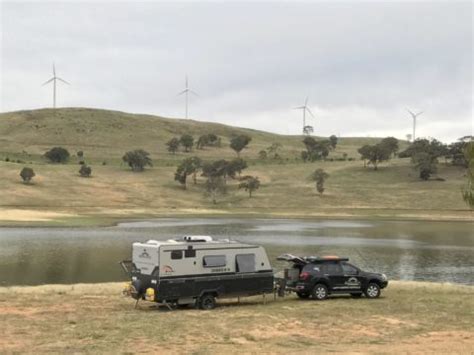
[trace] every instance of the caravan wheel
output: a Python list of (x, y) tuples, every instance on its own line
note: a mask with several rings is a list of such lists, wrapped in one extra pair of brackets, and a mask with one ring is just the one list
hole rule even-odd
[(206, 310), (210, 310), (215, 308), (216, 302), (215, 297), (211, 294), (205, 294), (200, 298), (199, 305), (201, 309)]

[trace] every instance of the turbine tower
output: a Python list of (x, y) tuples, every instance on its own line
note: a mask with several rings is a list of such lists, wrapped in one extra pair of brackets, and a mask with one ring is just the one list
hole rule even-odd
[(303, 106), (296, 107), (293, 109), (301, 109), (303, 113), (303, 134), (308, 134), (314, 131), (312, 126), (306, 126), (306, 112), (308, 112), (314, 119), (314, 116), (307, 104), (308, 104), (308, 97), (306, 97), (305, 102)]
[(414, 142), (416, 138), (415, 132), (416, 134), (416, 121), (417, 117), (423, 113), (423, 111), (421, 111), (415, 114), (411, 110), (407, 109), (406, 109), (411, 116), (412, 116), (413, 120), (413, 128), (412, 141)]
[(53, 62), (53, 77), (41, 85), (43, 86), (51, 82), (53, 82), (53, 108), (56, 108), (56, 85), (57, 81), (60, 81), (66, 84), (70, 85), (70, 84), (61, 78), (57, 76), (56, 75), (55, 66)]
[(199, 96), (198, 94), (189, 88), (188, 83), (188, 78), (186, 74), (185, 79), (185, 88), (182, 92), (178, 93), (178, 96), (185, 94), (185, 117), (187, 120), (188, 116), (188, 97), (189, 93)]

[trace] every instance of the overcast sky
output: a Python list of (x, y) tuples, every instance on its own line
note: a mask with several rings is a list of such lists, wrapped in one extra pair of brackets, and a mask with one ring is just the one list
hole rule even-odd
[(127, 2), (1, 2), (1, 112), (52, 106), (52, 87), (40, 85), (51, 77), (53, 60), (59, 76), (70, 82), (71, 86), (58, 84), (58, 107), (93, 107), (173, 117), (184, 117), (184, 97), (175, 95), (184, 89), (185, 74), (188, 74), (190, 86), (200, 97), (190, 97), (190, 118), (217, 122), (287, 134), (300, 134), (302, 126), (302, 114), (293, 107), (302, 105), (306, 96), (316, 119), (309, 119), (317, 135), (364, 136), (393, 136), (404, 138), (412, 129), (412, 121), (405, 108), (426, 111), (418, 119), (417, 136), (434, 137), (447, 142), (472, 133), (473, 65), (472, 3), (395, 2), (377, 3), (347, 2), (262, 2), (258, 3), (198, 2), (189, 3)]

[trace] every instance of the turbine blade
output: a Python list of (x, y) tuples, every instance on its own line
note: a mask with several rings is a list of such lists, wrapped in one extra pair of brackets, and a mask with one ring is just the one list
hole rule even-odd
[(66, 84), (70, 85), (70, 83), (66, 81), (59, 77), (56, 77), (57, 80), (61, 81)]
[(55, 77), (52, 78), (43, 83), (42, 86), (43, 86), (53, 81), (54, 79), (55, 81)]
[(409, 115), (415, 116), (415, 114), (407, 108), (406, 110), (411, 114)]
[(301, 106), (299, 107), (295, 107), (292, 109), (305, 109), (305, 106)]
[(198, 97), (201, 95), (198, 94), (194, 91), (190, 89), (188, 89), (189, 92), (194, 95)]
[(56, 77), (55, 65), (53, 61), (53, 76)]
[(421, 115), (421, 114), (425, 111), (420, 111), (420, 112), (415, 115), (417, 116)]
[(181, 92), (176, 95), (179, 96), (189, 91), (189, 89), (186, 89)]
[(304, 106), (307, 106), (308, 100), (308, 95), (305, 99), (305, 103)]
[(307, 110), (312, 117), (315, 117), (309, 108), (309, 107), (304, 108)]

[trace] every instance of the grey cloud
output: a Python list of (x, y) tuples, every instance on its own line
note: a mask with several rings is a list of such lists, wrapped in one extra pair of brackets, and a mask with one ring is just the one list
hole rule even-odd
[(290, 108), (299, 105), (308, 94), (313, 109), (317, 114), (317, 134), (396, 135), (401, 138), (410, 131), (410, 122), (404, 111), (405, 106), (426, 110), (424, 135), (450, 140), (472, 132), (472, 3), (291, 3), (107, 3), (97, 4), (77, 2), (73, 3), (4, 3), (2, 10), (2, 111), (46, 106), (50, 105), (50, 90), (38, 86), (50, 76), (51, 61), (56, 61), (59, 73), (74, 85), (60, 89), (59, 103), (64, 106), (88, 106), (158, 114), (177, 117), (183, 114), (183, 99), (175, 95), (183, 88), (185, 72), (189, 74), (190, 84), (201, 96), (191, 101), (191, 117), (283, 133), (300, 133), (300, 114)]

